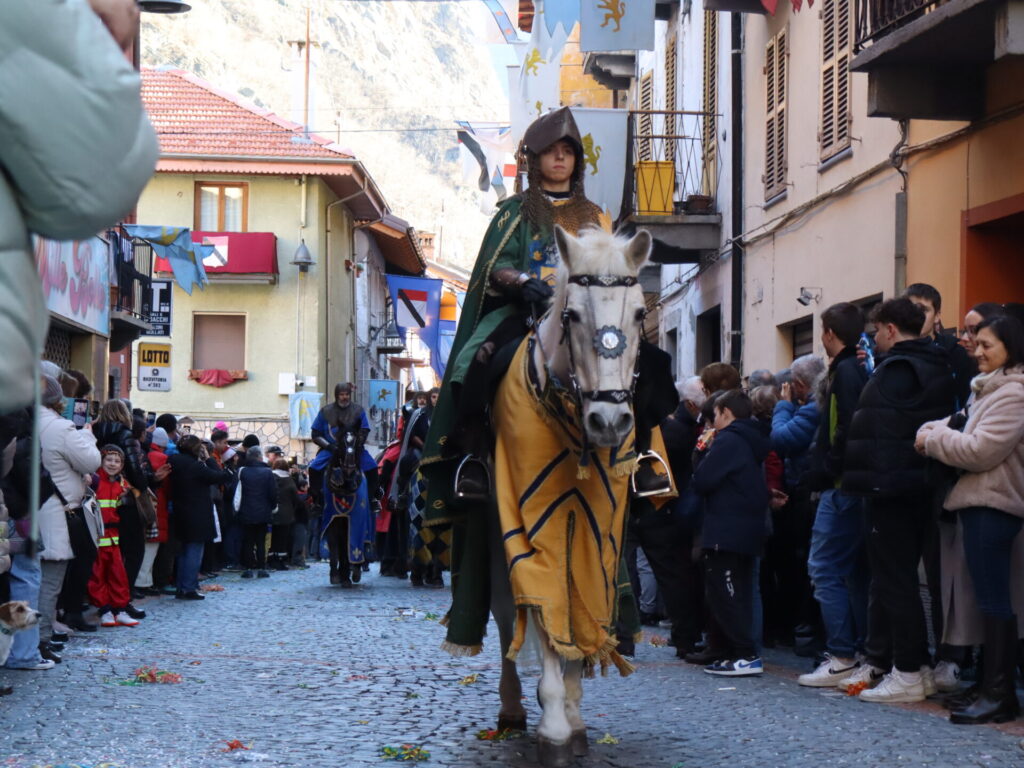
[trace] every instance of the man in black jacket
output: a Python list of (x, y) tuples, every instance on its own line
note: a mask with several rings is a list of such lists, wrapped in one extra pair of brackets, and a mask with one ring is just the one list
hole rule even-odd
[(862, 501), (843, 492), (839, 487), (845, 459), (847, 432), (856, 404), (867, 378), (867, 372), (858, 360), (856, 346), (864, 327), (863, 315), (857, 305), (840, 303), (827, 308), (821, 315), (823, 345), (830, 359), (825, 391), (819, 402), (821, 413), (817, 435), (809, 452), (811, 468), (804, 474), (803, 483), (809, 490), (821, 493), (812, 530), (808, 569), (825, 628), (827, 657), (814, 671), (800, 676), (798, 684), (814, 687), (834, 687), (856, 671), (855, 652), (866, 627), (867, 597), (867, 576), (864, 555), (866, 520)]
[(843, 478), (843, 491), (866, 497), (870, 527), (867, 546), (871, 573), (867, 640), (864, 645), (868, 663), (876, 672), (893, 668), (875, 688), (862, 691), (861, 700), (877, 702), (918, 702), (935, 691), (929, 663), (926, 625), (919, 589), (918, 568), (932, 516), (930, 488), (936, 481), (927, 459), (915, 452), (914, 441), (918, 428), (925, 422), (949, 416), (957, 397), (949, 356), (928, 337), (920, 336), (926, 318), (923, 309), (903, 296), (880, 304), (870, 316), (876, 328), (875, 345), (881, 359), (862, 393), (849, 430)]
[(932, 340), (947, 353), (955, 381), (957, 397), (954, 410), (959, 410), (965, 406), (971, 392), (970, 385), (973, 378), (978, 372), (977, 363), (959, 343), (956, 336), (942, 332), (941, 313), (942, 301), (940, 292), (929, 284), (915, 283), (906, 288), (903, 295), (921, 308), (925, 315), (925, 322), (922, 328), (921, 336)]

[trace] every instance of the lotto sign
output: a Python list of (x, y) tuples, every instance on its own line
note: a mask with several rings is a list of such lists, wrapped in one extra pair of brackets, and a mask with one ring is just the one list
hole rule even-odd
[(171, 344), (139, 343), (138, 348), (138, 363), (137, 386), (140, 391), (171, 391)]
[(416, 329), (426, 327), (428, 292), (424, 290), (415, 290), (407, 288), (402, 288), (397, 291), (398, 301), (396, 309), (396, 324), (403, 327)]

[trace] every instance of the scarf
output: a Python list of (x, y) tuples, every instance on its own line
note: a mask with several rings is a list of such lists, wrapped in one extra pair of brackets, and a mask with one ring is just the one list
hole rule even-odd
[(1004, 368), (1001, 367), (988, 373), (980, 373), (973, 378), (971, 382), (971, 389), (976, 398), (979, 396), (982, 390), (989, 380), (1000, 374), (1004, 373)]

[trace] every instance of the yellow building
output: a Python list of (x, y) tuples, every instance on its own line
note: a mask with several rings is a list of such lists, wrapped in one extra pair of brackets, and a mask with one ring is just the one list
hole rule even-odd
[[(191, 417), (193, 432), (208, 434), (213, 423), (225, 421), (233, 438), (256, 432), (264, 442), (286, 445), (291, 439), (288, 420), (289, 395), (297, 391), (332, 392), (335, 382), (357, 379), (355, 303), (359, 273), (353, 246), (356, 229), (366, 229), (377, 243), (389, 268), (405, 274), (421, 273), (424, 263), (413, 229), (389, 212), (385, 200), (362, 163), (336, 145), (184, 72), (143, 71), (143, 98), (161, 141), (161, 155), (155, 176), (138, 201), (138, 224), (191, 228), (194, 241), (212, 243), (218, 250), (205, 260), (209, 284), (188, 294), (177, 285), (171, 287), (170, 329), (167, 337), (144, 336), (139, 344), (169, 344), (171, 376), (168, 391), (149, 391), (133, 385), (133, 404), (148, 411)], [(157, 259), (153, 277), (171, 279), (167, 263)], [(303, 442), (291, 441), (291, 453), (303, 454)]]

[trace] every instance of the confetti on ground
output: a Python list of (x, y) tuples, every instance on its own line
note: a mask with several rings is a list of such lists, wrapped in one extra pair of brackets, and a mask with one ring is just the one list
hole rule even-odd
[(419, 694), (412, 692), (408, 692), (404, 695), (406, 699), (413, 699), (418, 698), (421, 696)]
[(716, 690), (721, 691), (733, 691), (737, 690), (736, 687), (720, 687)]
[(846, 694), (849, 696), (857, 696), (867, 688), (867, 681), (861, 681), (856, 683), (852, 683), (846, 687)]
[(216, 584), (205, 584), (200, 587), (200, 592), (222, 592), (226, 590), (222, 585)]
[(422, 617), (426, 620), (431, 621), (435, 621), (439, 619), (440, 615), (436, 613), (428, 612)]
[(430, 757), (430, 753), (421, 746), (408, 744), (404, 744), (398, 747), (387, 746), (381, 747), (381, 757), (385, 759), (398, 761), (421, 762), (427, 761)]
[(194, 666), (198, 666), (202, 664), (202, 660), (195, 660), (190, 662), (189, 661), (189, 665)]
[(348, 677), (348, 681), (369, 680), (368, 676), (359, 674), (353, 674)]
[(468, 685), (476, 683), (479, 677), (478, 673), (473, 673), (462, 678), (459, 682), (460, 685)]
[(366, 720), (358, 720), (357, 719), (356, 724), (363, 725), (368, 725), (370, 721)]
[(220, 750), (224, 752), (230, 752), (238, 750), (252, 750), (252, 745), (251, 743), (247, 745), (237, 739), (223, 741), (226, 746)]
[(596, 740), (596, 743), (601, 744), (619, 744), (619, 739), (606, 732), (602, 737)]
[(478, 740), (493, 741), (501, 741), (520, 738), (524, 735), (524, 732), (516, 729), (505, 728), (500, 730), (481, 730), (477, 732), (476, 737)]
[(664, 636), (660, 635), (651, 635), (648, 639), (649, 644), (656, 647), (664, 647), (668, 645), (668, 641)]
[(126, 685), (143, 684), (174, 684), (181, 683), (183, 679), (181, 674), (158, 669), (154, 666), (146, 665), (133, 671), (134, 677), (121, 683)]

